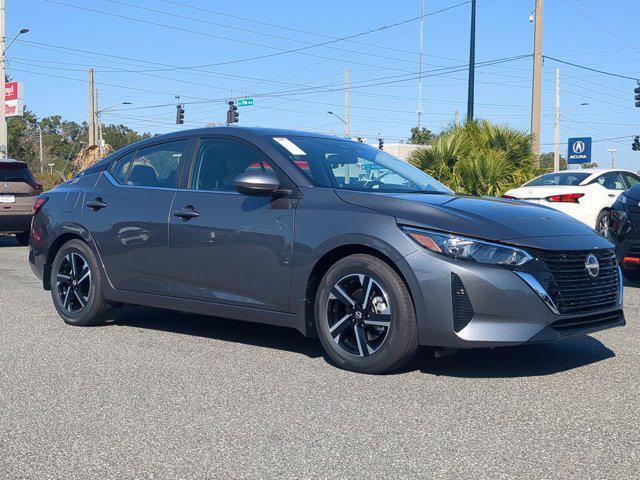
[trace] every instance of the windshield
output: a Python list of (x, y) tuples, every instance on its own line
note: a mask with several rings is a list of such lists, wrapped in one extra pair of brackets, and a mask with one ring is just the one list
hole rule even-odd
[(33, 182), (34, 180), (30, 172), (27, 167), (23, 165), (13, 166), (0, 165), (0, 181), (9, 182)]
[(355, 141), (329, 138), (301, 137), (273, 137), (273, 144), (317, 186), (360, 191), (383, 192), (453, 193), (452, 191), (422, 171), (401, 160), (373, 147)]
[(591, 175), (588, 173), (575, 173), (551, 173), (543, 175), (525, 184), (524, 186), (574, 186), (578, 185), (588, 177)]

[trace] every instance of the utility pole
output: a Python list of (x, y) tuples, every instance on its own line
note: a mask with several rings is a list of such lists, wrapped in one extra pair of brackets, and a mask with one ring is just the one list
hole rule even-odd
[(608, 148), (607, 150), (610, 154), (611, 152), (611, 167), (609, 168), (615, 168), (615, 154), (617, 151), (617, 149), (615, 148)]
[(560, 71), (559, 67), (556, 71), (556, 86), (555, 109), (555, 130), (554, 153), (554, 171), (559, 171), (560, 169), (559, 139), (560, 123)]
[(39, 154), (40, 168), (40, 172), (43, 173), (44, 171), (43, 150), (43, 146), (42, 131), (40, 127), (39, 132)]
[(459, 113), (457, 109), (454, 112), (454, 124), (456, 128), (459, 126)]
[(543, 34), (543, 0), (536, 0), (535, 13), (534, 53), (533, 56), (533, 75), (532, 98), (531, 129), (534, 155), (539, 158), (540, 152), (541, 109), (542, 75), (542, 68), (543, 58), (542, 54)]
[(419, 130), (421, 126), (422, 104), (422, 86), (423, 82), (422, 75), (423, 51), (424, 27), (424, 0), (421, 0), (420, 19), (420, 31), (419, 66), (419, 81), (418, 98), (417, 121), (417, 126)]
[(94, 77), (93, 68), (89, 68), (89, 120), (88, 143), (88, 147), (96, 145), (96, 123), (94, 89)]
[(476, 0), (472, 0), (471, 7), (471, 20), (470, 43), (469, 66), (468, 91), (467, 123), (473, 121), (474, 111), (475, 66), (475, 35), (476, 29)]
[(350, 69), (347, 67), (345, 71), (345, 136), (349, 137), (350, 133)]
[(94, 105), (96, 117), (97, 140), (97, 144), (99, 148), (100, 155), (101, 159), (105, 154), (103, 144), (102, 130), (101, 113), (99, 107), (99, 92), (96, 88), (95, 95), (95, 107)]
[(5, 58), (6, 32), (5, 18), (6, 10), (5, 0), (0, 0), (0, 95), (2, 99), (0, 105), (0, 159), (7, 158), (7, 151), (8, 137), (6, 117), (6, 100), (5, 98), (6, 84)]

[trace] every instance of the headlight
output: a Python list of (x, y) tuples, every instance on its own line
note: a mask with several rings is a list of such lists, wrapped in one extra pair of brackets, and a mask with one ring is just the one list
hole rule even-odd
[(522, 249), (461, 236), (457, 235), (412, 228), (403, 226), (403, 231), (418, 244), (433, 252), (457, 259), (481, 263), (511, 266), (521, 266), (534, 258)]

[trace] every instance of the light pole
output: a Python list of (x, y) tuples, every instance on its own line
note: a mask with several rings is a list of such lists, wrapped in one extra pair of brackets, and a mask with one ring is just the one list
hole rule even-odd
[(27, 33), (29, 30), (25, 28), (21, 29), (6, 46), (6, 32), (5, 17), (6, 11), (5, 0), (0, 0), (0, 95), (1, 99), (0, 106), (0, 158), (7, 158), (7, 153), (8, 135), (6, 117), (6, 101), (5, 97), (6, 87), (6, 69), (5, 56), (6, 52), (19, 35)]
[(98, 144), (101, 158), (103, 157), (105, 152), (104, 149), (104, 143), (102, 135), (102, 128), (101, 115), (105, 112), (119, 106), (124, 105), (131, 105), (131, 102), (125, 101), (123, 102), (117, 103), (96, 111), (97, 122), (98, 132)]
[(341, 117), (335, 113), (331, 111), (327, 111), (326, 113), (334, 116), (340, 120), (343, 124), (347, 125), (347, 122)]
[(608, 147), (607, 152), (611, 153), (611, 167), (609, 168), (615, 168), (615, 154), (618, 150), (615, 148), (609, 148)]
[(476, 0), (472, 0), (471, 5), (471, 18), (470, 39), (469, 62), (468, 87), (468, 96), (467, 117), (466, 122), (472, 122), (474, 114), (474, 99), (475, 77), (475, 65), (476, 23)]
[(554, 154), (554, 171), (560, 171), (560, 157), (559, 153), (560, 137), (559, 133), (560, 127), (560, 122), (561, 116), (566, 114), (573, 110), (576, 110), (567, 129), (568, 129), (572, 122), (575, 115), (580, 107), (589, 105), (588, 101), (574, 106), (563, 112), (561, 112), (556, 108), (555, 131)]

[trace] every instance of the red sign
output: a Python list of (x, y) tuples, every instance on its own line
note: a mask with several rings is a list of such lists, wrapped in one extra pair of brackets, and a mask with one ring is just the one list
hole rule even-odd
[(7, 82), (5, 85), (5, 101), (16, 100), (19, 98), (19, 82), (15, 81), (17, 82)]

